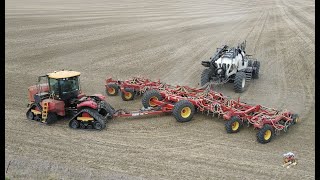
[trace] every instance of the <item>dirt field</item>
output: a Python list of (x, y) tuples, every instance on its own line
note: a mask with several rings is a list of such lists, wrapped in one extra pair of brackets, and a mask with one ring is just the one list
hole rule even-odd
[[(233, 1), (192, 0), (188, 1), (177, 1), (165, 0), (150, 2), (145, 0), (131, 1), (76, 1), (48, 0), (44, 1), (32, 0), (23, 1), (10, 0), (6, 2), (5, 19), (5, 76), (5, 167), (10, 163), (6, 176), (15, 179), (153, 179), (314, 179), (315, 169), (315, 88), (314, 84), (315, 76), (315, 10), (314, 1), (310, 0)], [(82, 72), (81, 79), (82, 89), (87, 94), (104, 93), (104, 79), (108, 76), (124, 79), (139, 75), (173, 84), (198, 86), (201, 71), (205, 68), (199, 62), (210, 57), (218, 47), (224, 44), (235, 45), (247, 39), (247, 52), (253, 55), (261, 61), (260, 79), (253, 81), (247, 91), (241, 94), (242, 101), (259, 104), (280, 109), (287, 109), (300, 114), (301, 123), (291, 128), (288, 133), (283, 133), (264, 146), (256, 141), (256, 129), (244, 128), (238, 134), (226, 134), (223, 119), (211, 118), (198, 113), (190, 123), (177, 123), (173, 116), (166, 116), (114, 119), (106, 130), (99, 132), (93, 131), (73, 130), (68, 127), (66, 120), (50, 126), (28, 121), (25, 116), (28, 86), (35, 84), (38, 76), (55, 70), (70, 69)], [(108, 102), (116, 108), (138, 109), (142, 106), (139, 98), (130, 102), (124, 102), (118, 97), (108, 97)], [(299, 160), (298, 166), (288, 169), (282, 167), (282, 154), (289, 151), (294, 152)], [(225, 85), (216, 89), (236, 99), (239, 95), (234, 93), (231, 85)]]

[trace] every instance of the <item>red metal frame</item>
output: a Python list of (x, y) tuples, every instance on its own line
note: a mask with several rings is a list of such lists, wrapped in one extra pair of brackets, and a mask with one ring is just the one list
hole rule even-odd
[(231, 117), (235, 116), (239, 117), (242, 122), (249, 125), (252, 124), (254, 128), (261, 129), (265, 124), (269, 124), (275, 129), (276, 133), (286, 129), (293, 120), (292, 113), (288, 111), (278, 111), (274, 109), (265, 107), (261, 105), (251, 105), (241, 102), (239, 98), (237, 100), (233, 100), (225, 96), (221, 93), (213, 91), (208, 87), (207, 89), (193, 88), (186, 86), (173, 86), (160, 82), (160, 80), (156, 81), (150, 81), (149, 79), (139, 78), (133, 78), (129, 80), (121, 81), (108, 78), (106, 81), (106, 88), (109, 83), (117, 83), (122, 91), (126, 88), (131, 88), (142, 94), (147, 90), (154, 89), (158, 90), (163, 98), (161, 101), (154, 99), (150, 100), (162, 109), (160, 110), (156, 110), (152, 109), (148, 111), (123, 112), (114, 115), (117, 116), (130, 116), (152, 114), (157, 114), (165, 112), (171, 112), (174, 106), (175, 105), (171, 104), (183, 99), (190, 101), (199, 112), (220, 116), (225, 120), (229, 120)]
[(137, 93), (141, 95), (148, 90), (153, 89), (160, 89), (164, 84), (159, 81), (161, 80), (155, 81), (151, 81), (151, 80), (139, 77), (133, 77), (132, 79), (121, 81), (122, 80), (117, 80), (110, 78), (108, 78), (104, 81), (106, 82), (105, 86), (107, 90), (109, 88), (108, 84), (115, 84), (119, 86), (121, 91), (124, 93), (126, 92), (125, 89), (128, 88), (132, 89)]

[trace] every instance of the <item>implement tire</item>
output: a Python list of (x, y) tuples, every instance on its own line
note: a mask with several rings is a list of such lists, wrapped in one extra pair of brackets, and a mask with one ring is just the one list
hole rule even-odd
[(295, 123), (299, 122), (300, 119), (298, 114), (293, 114), (292, 116), (293, 124), (297, 124)]
[(130, 101), (134, 99), (135, 95), (134, 89), (129, 88), (125, 88), (123, 93), (123, 91), (121, 91), (121, 96), (124, 101)]
[(193, 104), (190, 101), (186, 100), (181, 100), (176, 103), (175, 104), (172, 112), (174, 116), (178, 122), (187, 122), (191, 120), (195, 112), (195, 108)]
[(154, 90), (149, 90), (144, 93), (142, 97), (142, 104), (144, 108), (153, 107), (157, 106), (155, 105), (157, 104), (154, 104), (150, 101), (153, 99), (155, 99), (161, 101), (163, 98), (160, 93), (156, 90), (152, 89)]
[(264, 144), (265, 144), (271, 141), (274, 135), (274, 130), (272, 126), (267, 124), (265, 125), (258, 131), (257, 135), (257, 139), (259, 143)]
[(107, 84), (106, 90), (106, 94), (109, 96), (114, 96), (118, 95), (119, 90), (119, 86), (117, 84), (111, 83), (109, 84)]
[(235, 133), (239, 132), (242, 125), (240, 118), (236, 116), (232, 116), (225, 124), (225, 126), (227, 133)]

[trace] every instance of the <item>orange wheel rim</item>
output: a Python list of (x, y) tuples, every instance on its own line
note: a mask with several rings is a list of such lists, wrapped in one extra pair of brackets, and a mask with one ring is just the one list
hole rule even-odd
[(124, 96), (125, 96), (126, 99), (130, 99), (132, 97), (132, 93), (130, 92), (125, 92)]
[(108, 93), (111, 94), (115, 94), (115, 89), (113, 88), (108, 88)]
[(152, 107), (156, 106), (157, 105), (153, 102), (151, 101), (154, 100), (158, 100), (158, 98), (154, 96), (152, 97), (151, 97), (149, 101), (149, 105)]

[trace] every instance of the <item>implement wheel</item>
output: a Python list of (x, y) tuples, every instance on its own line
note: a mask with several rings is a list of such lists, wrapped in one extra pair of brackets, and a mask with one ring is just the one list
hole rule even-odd
[(144, 108), (153, 107), (157, 106), (153, 103), (152, 100), (153, 99), (161, 101), (163, 99), (160, 93), (156, 90), (150, 90), (146, 91), (143, 95), (142, 100), (142, 104)]
[(236, 116), (232, 116), (225, 124), (225, 126), (227, 133), (235, 133), (239, 132), (242, 125), (240, 118)]
[(174, 106), (173, 110), (173, 114), (177, 121), (180, 122), (187, 122), (191, 120), (195, 112), (195, 108), (193, 104), (190, 101), (186, 100), (179, 100)]
[(117, 84), (109, 83), (111, 84), (107, 84), (106, 93), (108, 96), (114, 96), (118, 95), (119, 90), (119, 86)]
[(293, 124), (297, 124), (295, 123), (299, 122), (300, 118), (299, 118), (298, 114), (294, 114), (292, 115), (293, 123)]
[(263, 144), (267, 143), (271, 141), (274, 135), (274, 130), (272, 126), (267, 124), (265, 125), (259, 130), (257, 134), (257, 138), (258, 142)]
[(125, 88), (123, 93), (123, 91), (121, 91), (121, 96), (124, 101), (129, 101), (134, 99), (135, 95), (135, 93), (133, 89), (129, 88)]

